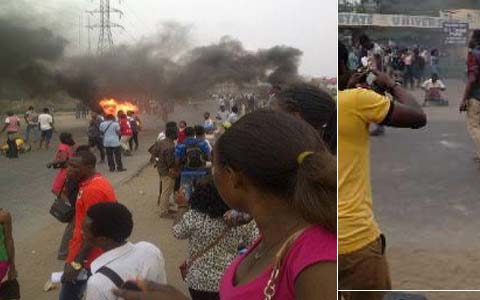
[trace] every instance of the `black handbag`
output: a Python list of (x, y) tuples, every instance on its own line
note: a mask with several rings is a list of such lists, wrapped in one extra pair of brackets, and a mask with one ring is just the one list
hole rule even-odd
[(50, 214), (54, 217), (59, 221), (63, 223), (68, 223), (72, 221), (74, 216), (74, 208), (72, 204), (68, 201), (65, 201), (59, 197), (65, 186), (65, 182), (59, 194), (55, 200), (54, 201), (50, 208)]
[(63, 223), (68, 223), (73, 220), (74, 214), (74, 209), (72, 205), (68, 202), (64, 201), (63, 199), (57, 198), (54, 201), (54, 202), (50, 208), (50, 214), (54, 217), (59, 221)]
[(0, 283), (0, 300), (15, 300), (20, 299), (20, 287), (18, 281), (15, 279), (11, 280), (8, 280), (2, 283)]

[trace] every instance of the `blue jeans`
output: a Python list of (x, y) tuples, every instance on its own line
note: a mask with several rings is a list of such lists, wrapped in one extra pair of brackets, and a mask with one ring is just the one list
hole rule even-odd
[(189, 170), (185, 170), (181, 171), (181, 175), (180, 186), (185, 192), (185, 197), (187, 201), (189, 200), (194, 190), (194, 186), (196, 179), (203, 177), (207, 175), (207, 171), (203, 169), (199, 170), (194, 170), (196, 171)]
[(27, 142), (28, 143), (30, 139), (30, 134), (34, 135), (33, 136), (34, 141), (37, 142), (39, 138), (39, 136), (38, 125), (27, 125), (25, 131), (25, 142)]
[(67, 282), (62, 283), (62, 285), (59, 296), (59, 300), (82, 300), (87, 286), (87, 281), (76, 281), (75, 283)]

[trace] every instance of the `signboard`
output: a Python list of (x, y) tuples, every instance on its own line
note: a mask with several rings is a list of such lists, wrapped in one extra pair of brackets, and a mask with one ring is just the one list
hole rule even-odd
[(351, 13), (342, 12), (338, 14), (339, 26), (348, 27), (370, 26), (389, 27), (399, 27), (422, 28), (440, 29), (444, 28), (444, 23), (459, 24), (468, 24), (468, 30), (480, 29), (480, 12), (478, 13), (478, 17), (472, 17), (471, 13), (465, 16), (461, 15), (448, 15), (444, 13), (440, 17), (424, 16), (395, 15), (383, 14)]
[(445, 33), (445, 41), (444, 41), (446, 45), (451, 45), (466, 46), (468, 41), (468, 36), (469, 24), (467, 23), (449, 22), (445, 22), (443, 25), (443, 29)]
[(442, 28), (447, 19), (438, 17), (424, 16), (393, 15), (383, 14), (371, 14), (349, 13), (339, 13), (338, 18), (339, 26), (350, 26), (354, 27), (361, 26), (370, 26), (393, 27), (429, 28)]

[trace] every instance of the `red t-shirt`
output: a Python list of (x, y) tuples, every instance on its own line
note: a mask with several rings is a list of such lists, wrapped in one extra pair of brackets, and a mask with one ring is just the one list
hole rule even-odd
[(186, 138), (186, 135), (183, 129), (180, 129), (178, 133), (178, 137), (177, 140), (179, 144), (183, 143)]
[(133, 134), (133, 133), (130, 122), (127, 118), (120, 118), (120, 124), (119, 122), (120, 128), (121, 136), (132, 136)]
[[(67, 263), (72, 262), (75, 258), (80, 250), (83, 242), (82, 231), (82, 225), (87, 213), (88, 209), (95, 204), (102, 202), (116, 202), (116, 196), (113, 188), (106, 178), (105, 178), (99, 173), (95, 174), (95, 175), (80, 183), (79, 190), (75, 206), (75, 215), (73, 236), (69, 243), (69, 253), (67, 259)], [(90, 263), (104, 252), (101, 248), (94, 248), (89, 254), (84, 265), (85, 268), (90, 268)]]

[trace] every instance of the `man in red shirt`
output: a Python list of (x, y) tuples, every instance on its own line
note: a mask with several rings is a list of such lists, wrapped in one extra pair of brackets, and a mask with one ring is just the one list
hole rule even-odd
[(133, 133), (130, 122), (127, 117), (125, 113), (120, 111), (119, 114), (119, 121), (121, 137), (120, 140), (121, 146), (124, 151), (125, 156), (130, 156), (131, 154), (131, 150), (129, 146), (129, 142), (133, 135)]
[(82, 225), (87, 213), (88, 209), (95, 204), (102, 202), (116, 202), (116, 197), (113, 188), (109, 182), (100, 173), (96, 172), (96, 158), (94, 154), (88, 151), (82, 151), (77, 153), (69, 159), (67, 170), (67, 177), (71, 180), (79, 181), (79, 190), (75, 206), (74, 227), (73, 236), (69, 243), (69, 252), (64, 269), (64, 274), (62, 278), (62, 286), (59, 298), (61, 300), (81, 300), (86, 287), (91, 262), (104, 252), (99, 248), (94, 248), (84, 242), (82, 234)]

